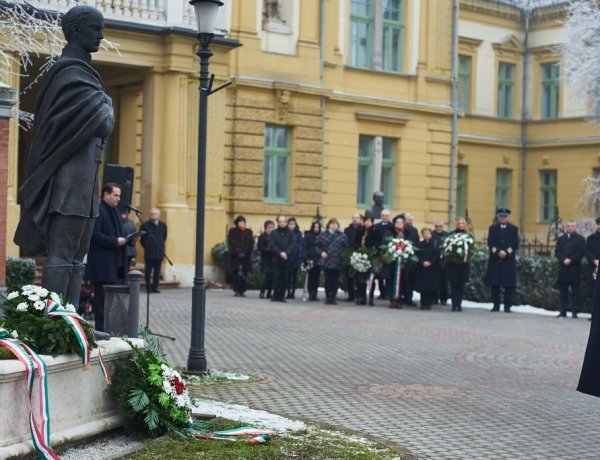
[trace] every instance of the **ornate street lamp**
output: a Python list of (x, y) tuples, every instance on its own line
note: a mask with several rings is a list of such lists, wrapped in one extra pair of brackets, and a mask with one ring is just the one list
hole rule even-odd
[(189, 352), (187, 370), (193, 373), (205, 373), (207, 369), (206, 353), (204, 348), (205, 326), (206, 287), (204, 275), (204, 239), (205, 217), (205, 184), (206, 168), (207, 108), (208, 96), (228, 85), (227, 83), (213, 90), (212, 86), (214, 75), (209, 74), (209, 59), (213, 54), (209, 47), (213, 38), (218, 9), (224, 3), (219, 0), (192, 0), (188, 3), (194, 6), (197, 20), (199, 46), (196, 52), (200, 59), (199, 114), (198, 153), (197, 199), (195, 272), (192, 296), (192, 315), (191, 344)]

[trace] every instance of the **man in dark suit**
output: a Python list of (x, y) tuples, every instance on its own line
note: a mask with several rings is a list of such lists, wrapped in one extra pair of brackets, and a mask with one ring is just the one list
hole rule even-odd
[(117, 208), (121, 195), (121, 188), (116, 183), (106, 183), (102, 190), (102, 199), (99, 206), (99, 215), (95, 222), (91, 238), (86, 267), (86, 278), (93, 282), (94, 297), (93, 304), (93, 310), (96, 330), (104, 332), (104, 284), (122, 284), (126, 277), (126, 254), (124, 247), (127, 243), (122, 226), (122, 220)]
[(489, 256), (487, 269), (484, 282), (491, 287), (491, 293), (493, 304), (492, 312), (497, 312), (500, 308), (500, 289), (504, 288), (504, 311), (510, 313), (517, 281), (516, 253), (519, 247), (519, 239), (518, 228), (509, 222), (510, 209), (501, 208), (496, 211), (497, 219), (497, 223), (490, 225), (488, 232), (488, 240)]
[(165, 242), (167, 238), (167, 226), (164, 222), (160, 221), (160, 210), (153, 207), (150, 211), (150, 219), (143, 224), (141, 229), (143, 232), (141, 238), (141, 243), (144, 248), (144, 257), (146, 290), (152, 293), (160, 293), (158, 288), (162, 262), (165, 255)]
[(276, 218), (277, 227), (270, 233), (271, 241), (273, 272), (273, 293), (271, 301), (280, 302), (287, 302), (284, 298), (288, 285), (288, 276), (292, 258), (296, 248), (293, 232), (288, 228), (286, 216), (281, 215)]
[(587, 237), (586, 244), (586, 257), (588, 261), (589, 269), (589, 283), (590, 287), (589, 294), (590, 299), (593, 299), (594, 287), (600, 261), (600, 216), (595, 219), (597, 227), (597, 231)]
[[(438, 286), (437, 300), (441, 305), (445, 305), (449, 297), (448, 288), (448, 282), (445, 267), (445, 259), (441, 259), (439, 263), (440, 269), (438, 274), (439, 288)], [(432, 241), (440, 253), (445, 240), (449, 233), (444, 230), (444, 222), (440, 220), (434, 222), (434, 230), (432, 234)]]
[(565, 318), (569, 302), (569, 288), (571, 289), (572, 299), (572, 317), (576, 319), (580, 305), (581, 260), (585, 254), (585, 249), (586, 245), (585, 238), (576, 232), (576, 222), (570, 219), (566, 224), (566, 233), (560, 236), (557, 241), (555, 249), (555, 255), (558, 260), (559, 265), (558, 282), (560, 290), (560, 312), (557, 318)]
[[(389, 209), (382, 209), (380, 216), (382, 220), (373, 227), (374, 235), (375, 247), (382, 253), (381, 246), (386, 244), (388, 239), (394, 237), (394, 226), (391, 219), (391, 213)], [(386, 299), (389, 286), (388, 287), (389, 278), (392, 276), (390, 264), (384, 262), (380, 273), (377, 277), (380, 294), (378, 299)]]
[[(409, 266), (405, 272), (405, 279), (403, 285), (403, 301), (405, 305), (414, 306), (416, 305), (413, 299), (413, 295), (415, 280), (415, 266)], [(415, 249), (419, 241), (419, 233), (416, 227), (414, 227), (414, 215), (410, 213), (405, 213), (404, 218), (405, 223), (404, 230), (404, 239), (410, 241)]]
[[(350, 225), (344, 229), (344, 233), (346, 236), (350, 247), (356, 250), (361, 246), (361, 238), (364, 231), (364, 228), (362, 224), (362, 216), (358, 213), (354, 213)], [(354, 301), (355, 297), (355, 281), (354, 277), (347, 273), (347, 287), (348, 297), (344, 300), (349, 301)]]

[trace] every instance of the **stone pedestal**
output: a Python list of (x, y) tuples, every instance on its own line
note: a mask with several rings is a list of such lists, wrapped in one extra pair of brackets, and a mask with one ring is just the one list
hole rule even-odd
[[(98, 361), (98, 349), (92, 350), (91, 368), (85, 371), (79, 355), (63, 355), (58, 357), (42, 356), (47, 365), (47, 377), (51, 426), (52, 447), (90, 437), (122, 425), (122, 419), (117, 414), (116, 403), (109, 391)], [(16, 360), (0, 360), (0, 421), (0, 459), (8, 459), (33, 453), (34, 451), (28, 424), (29, 406), (27, 387), (23, 365)], [(114, 370), (112, 363), (131, 354), (131, 347), (121, 339), (114, 338), (108, 341), (99, 341), (103, 357), (110, 371)], [(33, 407), (38, 406), (37, 384), (33, 392)], [(139, 339), (131, 339), (139, 348), (143, 347), (143, 341)]]

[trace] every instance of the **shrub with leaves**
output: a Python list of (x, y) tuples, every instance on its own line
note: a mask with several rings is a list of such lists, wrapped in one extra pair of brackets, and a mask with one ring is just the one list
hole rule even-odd
[[(247, 275), (246, 282), (247, 288), (251, 290), (255, 289), (259, 289), (262, 284), (262, 274), (260, 270), (260, 251), (253, 249), (251, 256), (251, 268)], [(227, 268), (228, 248), (227, 243), (223, 242), (214, 246), (211, 251), (212, 256), (217, 266), (221, 268), (226, 273), (226, 281), (229, 282), (232, 280), (227, 279)]]
[[(75, 307), (71, 304), (66, 303), (59, 295), (42, 287), (33, 285), (26, 285), (19, 289), (9, 292), (1, 306), (4, 315), (3, 328), (17, 331), (19, 338), (39, 354), (56, 356), (61, 354), (82, 353), (80, 344), (69, 323), (60, 317), (48, 315), (49, 305), (55, 304), (56, 311), (75, 314)], [(96, 347), (92, 327), (84, 320), (80, 318), (79, 322), (91, 347)], [(1, 354), (0, 357), (13, 358)]]
[(13, 258), (9, 257), (6, 261), (6, 285), (7, 291), (18, 291), (22, 286), (34, 284), (36, 264), (33, 259), (27, 259)]
[(157, 437), (169, 432), (185, 435), (185, 429), (191, 426), (191, 412), (195, 403), (189, 394), (185, 384), (179, 373), (172, 368), (167, 361), (160, 342), (145, 331), (141, 332), (146, 345), (146, 349), (140, 349), (131, 342), (125, 339), (133, 351), (132, 355), (127, 359), (117, 362), (110, 389), (116, 397), (119, 410), (126, 420), (126, 427), (133, 432), (147, 435), (151, 437)]

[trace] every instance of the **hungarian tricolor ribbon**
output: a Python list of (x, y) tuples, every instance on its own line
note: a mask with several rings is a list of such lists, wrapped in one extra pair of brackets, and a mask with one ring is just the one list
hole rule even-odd
[(308, 298), (308, 286), (309, 270), (306, 270), (305, 273), (303, 289), (303, 299), (302, 297), (303, 302), (306, 302)]
[(371, 302), (373, 295), (373, 291), (372, 291), (374, 283), (375, 277), (376, 276), (372, 273), (371, 272), (367, 285), (367, 295), (369, 303)]
[[(85, 321), (82, 317), (75, 312), (60, 309), (61, 305), (51, 299), (47, 299), (46, 304), (49, 317), (60, 317), (64, 319), (70, 327), (75, 335), (76, 339), (80, 346), (82, 354), (82, 361), (86, 369), (89, 369), (90, 365), (90, 361), (91, 347), (84, 330), (81, 322)], [(99, 346), (98, 348), (98, 356), (100, 366), (107, 384), (110, 384), (110, 375), (103, 358)]]
[[(9, 350), (24, 365), (28, 389), (30, 406), (29, 421), (30, 429), (35, 450), (42, 459), (60, 459), (51, 447), (50, 432), (50, 424), (46, 366), (43, 360), (21, 340), (14, 338), (10, 338), (8, 331), (0, 326), (0, 346)], [(32, 399), (32, 391), (34, 382), (35, 368), (38, 372), (38, 395), (39, 405), (38, 410), (41, 423), (41, 429), (34, 414)]]

